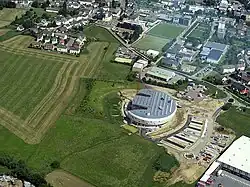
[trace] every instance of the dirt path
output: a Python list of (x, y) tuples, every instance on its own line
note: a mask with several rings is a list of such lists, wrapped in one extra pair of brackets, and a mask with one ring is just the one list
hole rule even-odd
[(56, 170), (50, 173), (46, 176), (46, 181), (51, 184), (55, 187), (94, 187), (94, 186), (86, 182), (75, 176), (74, 176), (67, 172), (62, 170)]

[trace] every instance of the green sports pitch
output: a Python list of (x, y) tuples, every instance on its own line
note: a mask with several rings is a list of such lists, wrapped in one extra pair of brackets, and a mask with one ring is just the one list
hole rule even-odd
[(143, 50), (147, 50), (151, 49), (159, 51), (161, 51), (161, 49), (171, 40), (164, 38), (157, 37), (155, 36), (147, 35), (141, 39), (137, 42), (133, 44), (133, 47)]
[(166, 39), (173, 39), (175, 38), (182, 33), (185, 28), (184, 26), (180, 26), (172, 24), (165, 23), (161, 23), (157, 25), (153, 28), (147, 33), (149, 35), (158, 37)]

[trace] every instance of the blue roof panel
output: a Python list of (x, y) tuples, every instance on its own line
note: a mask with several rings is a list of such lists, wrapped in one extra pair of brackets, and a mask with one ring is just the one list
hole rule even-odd
[(213, 49), (213, 51), (212, 49), (207, 57), (207, 59), (210, 59), (218, 61), (222, 55), (224, 53), (221, 51), (217, 50)]

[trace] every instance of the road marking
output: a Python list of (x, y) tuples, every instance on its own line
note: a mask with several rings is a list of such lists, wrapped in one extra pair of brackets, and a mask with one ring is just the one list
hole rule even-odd
[(244, 182), (229, 175), (224, 173), (225, 176), (233, 180), (243, 184), (247, 186), (250, 186), (250, 184)]

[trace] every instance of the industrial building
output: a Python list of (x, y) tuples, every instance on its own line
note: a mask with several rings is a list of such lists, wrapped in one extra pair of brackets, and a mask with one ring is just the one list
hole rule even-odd
[(157, 67), (154, 67), (146, 73), (145, 76), (148, 77), (162, 81), (166, 82), (168, 81), (175, 76), (175, 73), (171, 71), (169, 71), (165, 69)]
[(249, 138), (245, 136), (242, 136), (235, 141), (234, 141), (230, 147), (213, 163), (201, 178), (199, 182), (198, 181), (198, 186), (211, 186), (209, 185), (218, 186), (220, 185), (226, 187), (241, 187), (250, 186), (250, 160), (248, 150), (250, 146), (250, 138)]
[(125, 113), (127, 117), (131, 124), (132, 124), (139, 127), (152, 129), (159, 128), (164, 124), (172, 119), (172, 118), (175, 114), (177, 109), (177, 105), (175, 100), (171, 97), (165, 93), (151, 89), (141, 89), (135, 96), (127, 105), (125, 108)]
[(217, 64), (225, 53), (226, 53), (228, 46), (224, 44), (213, 42), (207, 42), (203, 47), (203, 48), (200, 54), (202, 58), (203, 59), (210, 63), (212, 63)]

